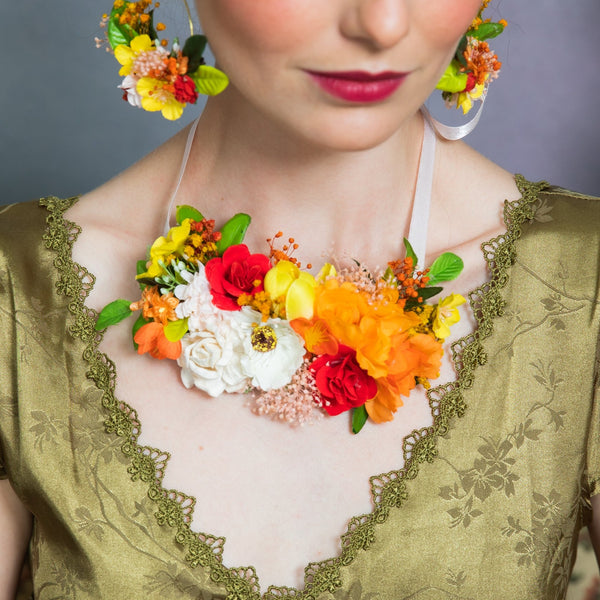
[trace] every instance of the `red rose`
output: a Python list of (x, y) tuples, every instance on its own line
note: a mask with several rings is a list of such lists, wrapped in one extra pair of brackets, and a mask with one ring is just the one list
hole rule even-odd
[(205, 273), (210, 286), (214, 305), (223, 310), (239, 310), (241, 306), (237, 305), (237, 298), (243, 294), (254, 294), (263, 290), (263, 282), (266, 272), (270, 270), (272, 266), (268, 257), (262, 254), (250, 254), (246, 245), (241, 244), (228, 247), (222, 257), (212, 259), (205, 265)]
[(312, 362), (310, 368), (314, 375), (317, 387), (323, 399), (329, 403), (322, 406), (330, 415), (334, 416), (353, 408), (361, 406), (368, 400), (374, 398), (377, 393), (377, 385), (374, 378), (372, 377), (357, 364), (355, 350), (340, 344), (338, 354), (334, 356), (328, 355), (322, 355)]
[(176, 100), (184, 104), (188, 103), (195, 104), (199, 95), (197, 91), (195, 82), (187, 75), (184, 75), (177, 78), (174, 83), (175, 93), (174, 93)]

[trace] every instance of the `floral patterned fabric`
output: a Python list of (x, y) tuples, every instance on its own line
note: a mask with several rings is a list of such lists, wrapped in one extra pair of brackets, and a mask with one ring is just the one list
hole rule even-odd
[(429, 391), (434, 426), (413, 432), (404, 442), (404, 469), (372, 477), (373, 513), (351, 519), (338, 557), (308, 565), (304, 590), (260, 586), (253, 568), (228, 568), (221, 560), (224, 539), (190, 529), (194, 499), (161, 486), (168, 453), (137, 444), (141, 425), (134, 409), (114, 398), (115, 365), (97, 349), (101, 337), (93, 329), (95, 314), (84, 305), (93, 277), (70, 259), (70, 248), (79, 228), (63, 220), (63, 212), (75, 201), (52, 199), (0, 208), (0, 477), (7, 477), (35, 518), (30, 553), (35, 598), (189, 598), (241, 600), (296, 598), (326, 600), (387, 598), (423, 600), (493, 598), (497, 600), (565, 599), (580, 530), (590, 517), (590, 497), (600, 492), (600, 433), (598, 333), (600, 329), (600, 201), (516, 178), (524, 198), (506, 206), (507, 233), (482, 246), (492, 274), (490, 282), (469, 295), (479, 325), (476, 333), (453, 344), (457, 381)]

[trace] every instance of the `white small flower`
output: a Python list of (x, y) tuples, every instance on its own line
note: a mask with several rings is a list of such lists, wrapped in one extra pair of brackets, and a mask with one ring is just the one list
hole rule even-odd
[(243, 352), (241, 359), (241, 364), (245, 373), (251, 380), (252, 385), (265, 391), (279, 388), (289, 383), (292, 377), (302, 364), (305, 351), (302, 340), (290, 326), (288, 322), (278, 319), (271, 319), (263, 323), (261, 314), (248, 307), (244, 307), (239, 311), (234, 313), (231, 319), (238, 324), (242, 336)]
[(242, 342), (234, 324), (230, 319), (224, 319), (201, 331), (190, 331), (182, 340), (182, 352), (177, 362), (182, 369), (181, 376), (183, 384), (188, 388), (195, 387), (206, 392), (211, 396), (216, 397), (224, 393), (232, 393), (244, 391), (249, 385), (248, 379), (241, 365)]
[(184, 270), (180, 271), (180, 275), (189, 283), (186, 285), (180, 285), (175, 288), (174, 295), (181, 301), (176, 308), (176, 314), (179, 319), (188, 318), (188, 325), (190, 332), (203, 331), (207, 327), (214, 327), (217, 321), (222, 321), (220, 312), (213, 304), (209, 284), (206, 278), (204, 270), (204, 265), (200, 264), (198, 273), (192, 273)]
[(122, 82), (118, 87), (126, 92), (127, 96), (127, 100), (130, 105), (138, 108), (142, 108), (142, 99), (140, 95), (137, 91), (137, 87), (138, 78), (131, 75), (127, 75)]

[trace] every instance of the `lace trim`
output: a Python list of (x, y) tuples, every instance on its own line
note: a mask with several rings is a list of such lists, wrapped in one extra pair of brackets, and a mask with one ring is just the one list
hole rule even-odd
[[(305, 570), (305, 589), (301, 591), (290, 587), (270, 586), (262, 597), (266, 600), (289, 598), (301, 600), (314, 600), (323, 592), (333, 593), (342, 586), (341, 568), (350, 565), (358, 553), (369, 549), (375, 539), (377, 525), (385, 523), (392, 509), (401, 507), (408, 497), (406, 481), (416, 478), (422, 463), (431, 462), (437, 457), (437, 438), (447, 433), (455, 418), (462, 417), (467, 407), (462, 393), (473, 385), (475, 369), (488, 360), (481, 341), (493, 334), (493, 319), (503, 314), (504, 303), (500, 292), (509, 280), (509, 269), (515, 259), (515, 243), (521, 235), (524, 222), (532, 220), (540, 203), (538, 195), (549, 187), (546, 182), (532, 183), (517, 174), (515, 181), (522, 195), (519, 200), (505, 203), (504, 211), (505, 233), (481, 245), (485, 260), (491, 272), (491, 280), (469, 293), (469, 302), (477, 323), (475, 332), (452, 343), (451, 352), (457, 374), (456, 380), (429, 390), (427, 394), (434, 419), (431, 427), (415, 430), (403, 440), (404, 468), (371, 477), (370, 484), (374, 508), (371, 513), (355, 517), (350, 520), (347, 531), (341, 538), (341, 553), (338, 557), (309, 564)], [(40, 204), (48, 209), (47, 229), (43, 237), (46, 247), (56, 253), (54, 263), (59, 276), (56, 286), (57, 293), (69, 299), (68, 308), (73, 317), (69, 330), (74, 337), (82, 340), (85, 345), (83, 356), (89, 366), (86, 374), (103, 394), (102, 403), (108, 414), (105, 424), (106, 431), (123, 439), (121, 451), (131, 459), (127, 470), (133, 480), (142, 480), (149, 485), (148, 495), (157, 505), (156, 519), (159, 524), (175, 528), (175, 540), (186, 550), (185, 559), (191, 567), (201, 566), (209, 569), (211, 580), (227, 589), (227, 600), (259, 600), (261, 596), (255, 568), (227, 568), (222, 563), (224, 538), (193, 532), (190, 526), (195, 499), (178, 491), (165, 489), (162, 484), (170, 453), (138, 444), (141, 426), (136, 411), (114, 396), (116, 372), (114, 363), (98, 348), (104, 334), (94, 331), (97, 312), (86, 307), (85, 301), (96, 279), (87, 269), (72, 261), (72, 247), (82, 228), (64, 218), (64, 213), (78, 200), (51, 197), (40, 200)]]

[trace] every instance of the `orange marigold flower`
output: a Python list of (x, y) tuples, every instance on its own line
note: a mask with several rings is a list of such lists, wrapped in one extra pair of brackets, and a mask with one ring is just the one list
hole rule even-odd
[(160, 323), (164, 326), (170, 321), (174, 321), (178, 320), (175, 309), (179, 303), (178, 299), (174, 297), (172, 293), (162, 295), (158, 293), (158, 288), (156, 286), (145, 288), (142, 294), (142, 299), (130, 305), (131, 311), (139, 310), (141, 307), (143, 311), (143, 317), (148, 320), (152, 320)]
[(180, 355), (182, 351), (181, 341), (172, 342), (167, 339), (164, 332), (164, 328), (159, 322), (152, 322), (144, 325), (137, 331), (134, 337), (134, 341), (138, 344), (138, 354), (148, 353), (155, 358), (176, 360)]

